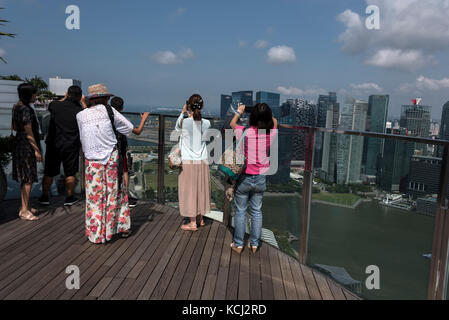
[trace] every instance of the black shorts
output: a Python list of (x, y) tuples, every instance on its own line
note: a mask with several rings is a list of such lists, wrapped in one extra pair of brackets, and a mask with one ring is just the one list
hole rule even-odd
[(61, 162), (63, 165), (65, 177), (70, 177), (74, 176), (78, 173), (79, 169), (79, 150), (71, 151), (61, 150), (47, 145), (47, 148), (45, 156), (44, 174), (47, 176), (52, 177), (58, 176), (60, 173)]

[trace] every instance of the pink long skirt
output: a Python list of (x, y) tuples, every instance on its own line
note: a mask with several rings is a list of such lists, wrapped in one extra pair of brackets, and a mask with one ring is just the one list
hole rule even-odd
[(183, 161), (182, 168), (179, 176), (178, 185), (178, 189), (179, 207), (181, 216), (186, 217), (194, 218), (200, 215), (210, 213), (210, 200), (211, 196), (210, 185), (210, 179), (209, 166), (207, 161)]

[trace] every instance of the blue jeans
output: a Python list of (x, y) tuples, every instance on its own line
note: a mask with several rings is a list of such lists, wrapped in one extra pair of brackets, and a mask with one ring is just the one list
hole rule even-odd
[(250, 209), (250, 217), (251, 221), (250, 240), (251, 246), (259, 246), (259, 241), (261, 236), (262, 224), (262, 202), (264, 193), (266, 190), (266, 176), (260, 175), (250, 176), (252, 175), (242, 175), (239, 180), (235, 192), (235, 199), (234, 201), (236, 210), (235, 219), (234, 244), (237, 246), (244, 246), (244, 239), (246, 228), (246, 215), (249, 201)]

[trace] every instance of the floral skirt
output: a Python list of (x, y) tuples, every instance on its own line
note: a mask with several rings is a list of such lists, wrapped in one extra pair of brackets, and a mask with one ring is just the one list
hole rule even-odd
[(86, 187), (86, 234), (90, 241), (97, 244), (111, 240), (114, 235), (119, 233), (128, 231), (131, 226), (130, 212), (128, 200), (128, 196), (126, 192), (124, 182), (119, 188), (118, 173), (118, 152), (114, 149), (106, 166), (96, 161), (90, 161), (86, 159), (86, 169), (85, 173)]

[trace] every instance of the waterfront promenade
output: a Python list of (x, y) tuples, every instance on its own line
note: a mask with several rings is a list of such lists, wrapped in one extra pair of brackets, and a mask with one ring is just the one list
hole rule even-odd
[[(179, 228), (182, 222), (177, 209), (151, 203), (142, 202), (132, 211), (133, 233), (129, 239), (118, 239), (105, 245), (92, 245), (84, 235), (84, 202), (69, 208), (62, 207), (62, 198), (39, 215), (41, 220), (35, 223), (22, 221), (16, 218), (17, 201), (5, 201), (0, 206), (0, 299), (30, 299), (39, 300), (94, 299), (215, 300), (351, 300), (360, 299), (330, 279), (267, 244), (263, 245), (255, 256), (247, 250), (240, 256), (231, 252), (229, 245), (232, 241), (232, 231), (219, 222), (208, 220), (207, 226), (194, 233), (183, 232)], [(79, 266), (81, 285), (79, 290), (67, 290), (65, 283), (67, 278), (66, 269), (70, 265)]]

